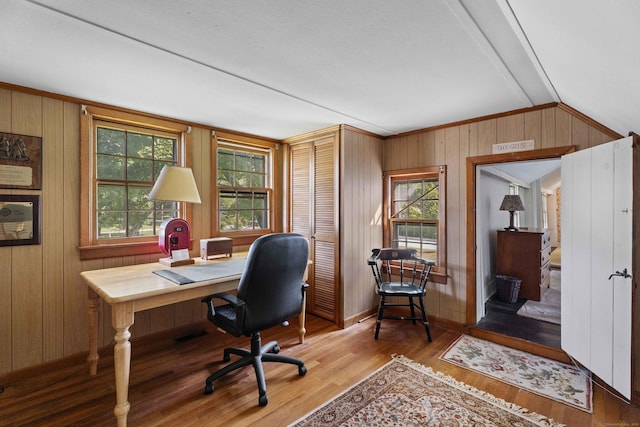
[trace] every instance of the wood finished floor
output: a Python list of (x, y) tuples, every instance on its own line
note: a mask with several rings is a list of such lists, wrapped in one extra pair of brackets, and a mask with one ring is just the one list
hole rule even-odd
[[(205, 324), (206, 333), (182, 340), (162, 339), (133, 342), (129, 399), (131, 406), (129, 426), (243, 426), (248, 425), (285, 426), (337, 395), (389, 361), (392, 354), (401, 354), (506, 400), (571, 426), (640, 426), (640, 409), (628, 405), (598, 388), (594, 392), (594, 415), (581, 411), (458, 367), (437, 359), (461, 333), (432, 325), (433, 343), (426, 342), (424, 330), (405, 321), (383, 321), (379, 340), (373, 340), (374, 318), (343, 330), (315, 316), (308, 316), (306, 342), (298, 345), (295, 328), (275, 328), (263, 333), (263, 340), (278, 339), (283, 353), (302, 358), (308, 367), (308, 375), (299, 378), (295, 365), (266, 364), (266, 376), (269, 404), (265, 407), (257, 407), (257, 390), (252, 369), (244, 369), (217, 381), (213, 395), (203, 395), (204, 379), (221, 365), (222, 349), (226, 346), (244, 346), (249, 339), (230, 337)], [(20, 379), (14, 374), (0, 378), (4, 392), (0, 394), (0, 425), (5, 426), (108, 426), (115, 425), (113, 410), (115, 399), (112, 348), (103, 350), (97, 376), (88, 376), (86, 364), (80, 362)]]

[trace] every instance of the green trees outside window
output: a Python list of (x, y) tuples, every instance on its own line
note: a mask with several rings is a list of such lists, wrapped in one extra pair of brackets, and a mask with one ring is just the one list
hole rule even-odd
[(148, 133), (141, 131), (115, 127), (99, 126), (96, 129), (96, 217), (98, 239), (115, 239), (120, 238), (157, 235), (159, 225), (164, 219), (176, 217), (178, 213), (178, 206), (176, 202), (150, 201), (147, 196), (164, 165), (177, 165), (177, 137), (155, 134), (152, 130)]
[(221, 232), (262, 230), (270, 228), (269, 206), (270, 186), (270, 175), (269, 154), (265, 151), (246, 150), (233, 146), (226, 146), (222, 143), (217, 152), (217, 174), (218, 196), (218, 227)]

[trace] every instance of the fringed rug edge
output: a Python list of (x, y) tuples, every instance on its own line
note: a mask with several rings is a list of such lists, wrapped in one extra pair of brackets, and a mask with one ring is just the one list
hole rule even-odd
[(518, 405), (495, 396), (487, 392), (478, 389), (441, 372), (433, 370), (433, 368), (421, 364), (401, 355), (393, 354), (393, 359), (409, 367), (429, 375), (458, 389), (472, 394), (480, 398), (505, 410), (525, 418), (541, 426), (563, 427), (566, 425), (557, 422), (550, 418), (540, 414), (531, 411)]
[[(593, 413), (593, 390), (591, 372), (585, 369), (579, 368), (588, 379), (586, 385), (589, 395), (586, 408), (581, 406), (537, 391), (529, 388), (523, 388), (505, 379), (495, 376), (483, 371), (455, 361), (444, 357), (450, 350), (458, 344), (458, 342), (466, 338), (470, 338), (476, 340), (487, 341), (470, 335), (462, 334), (439, 356), (439, 360), (443, 361), (468, 370), (508, 385), (520, 388), (526, 391), (551, 400), (555, 402), (561, 403), (584, 412), (591, 414)], [(488, 343), (498, 347), (506, 349), (511, 352), (528, 354), (531, 358), (548, 359), (543, 357), (520, 350), (511, 348), (507, 346), (491, 342)]]

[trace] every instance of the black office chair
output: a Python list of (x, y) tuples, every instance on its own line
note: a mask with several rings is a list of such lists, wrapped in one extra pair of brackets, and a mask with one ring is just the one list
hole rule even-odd
[[(375, 339), (378, 339), (382, 319), (410, 320), (416, 325), (416, 320), (420, 320), (424, 325), (429, 343), (432, 338), (424, 301), (426, 293), (426, 285), (432, 269), (434, 262), (418, 257), (416, 251), (411, 249), (402, 249), (384, 248), (382, 249), (373, 249), (372, 254), (368, 259), (368, 263), (371, 267), (376, 282), (376, 293), (380, 296), (375, 333)], [(409, 307), (411, 316), (384, 315), (385, 307)], [(407, 297), (409, 301), (405, 303), (393, 302), (388, 302), (389, 297)], [(416, 307), (420, 312), (420, 316), (416, 316)], [(418, 300), (419, 305), (415, 303), (414, 298)]]
[[(298, 365), (298, 375), (303, 376), (308, 372), (303, 361), (292, 357), (276, 354), (281, 350), (275, 340), (261, 346), (260, 331), (279, 325), (287, 325), (290, 318), (300, 313), (303, 308), (303, 296), (306, 285), (302, 282), (308, 260), (309, 249), (307, 240), (299, 234), (277, 233), (259, 237), (250, 247), (245, 268), (238, 285), (237, 294), (219, 293), (206, 297), (201, 301), (208, 305), (208, 319), (217, 326), (236, 337), (243, 335), (251, 337), (251, 349), (228, 348), (224, 350), (224, 362), (230, 361), (230, 354), (239, 355), (240, 359), (215, 372), (206, 379), (205, 394), (211, 394), (214, 390), (213, 381), (236, 369), (252, 364), (257, 378), (259, 394), (259, 406), (267, 406), (266, 386), (262, 362), (281, 362)], [(227, 304), (215, 307), (212, 300), (216, 298), (224, 300)]]

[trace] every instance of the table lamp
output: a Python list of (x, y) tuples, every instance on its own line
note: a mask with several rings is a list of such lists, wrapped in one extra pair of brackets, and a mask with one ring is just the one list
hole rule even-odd
[(505, 211), (509, 211), (510, 215), (510, 223), (509, 227), (506, 227), (505, 230), (510, 231), (519, 231), (514, 225), (514, 211), (525, 211), (524, 206), (522, 201), (519, 195), (505, 195), (499, 209)]
[[(149, 200), (157, 200), (194, 203), (201, 203), (201, 201), (191, 168), (186, 168), (174, 166), (164, 166), (149, 195)], [(161, 251), (169, 256), (166, 258), (161, 258), (159, 262), (170, 267), (195, 263), (188, 252), (191, 236), (189, 223), (185, 219), (175, 218), (168, 218), (161, 223), (158, 238), (158, 244)]]

